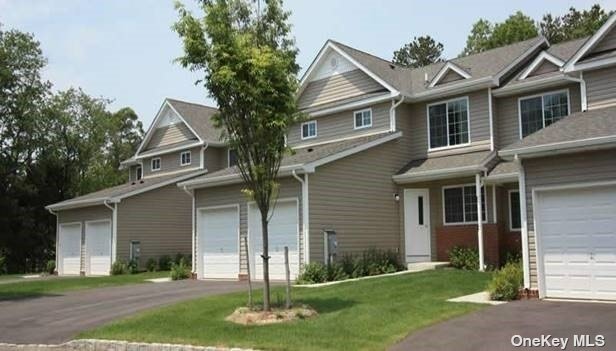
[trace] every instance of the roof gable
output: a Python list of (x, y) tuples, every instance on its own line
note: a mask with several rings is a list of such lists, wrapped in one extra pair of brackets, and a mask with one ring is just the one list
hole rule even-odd
[(519, 78), (521, 80), (525, 79), (530, 76), (539, 75), (543, 73), (558, 71), (564, 64), (564, 61), (551, 54), (546, 51), (542, 51), (531, 63), (522, 73)]
[(470, 73), (454, 63), (449, 61), (440, 69), (430, 83), (428, 87), (433, 87), (441, 83), (445, 83), (458, 80), (464, 79), (468, 79), (472, 77)]
[[(598, 31), (593, 34), (578, 50), (573, 56), (565, 65), (563, 69), (566, 72), (571, 72), (584, 67), (575, 67), (580, 61), (588, 56), (588, 54), (593, 53), (593, 50), (603, 44), (605, 46), (603, 39), (606, 38), (611, 39), (612, 30), (616, 22), (616, 12), (609, 17), (609, 18)], [(612, 60), (613, 56), (609, 59)]]

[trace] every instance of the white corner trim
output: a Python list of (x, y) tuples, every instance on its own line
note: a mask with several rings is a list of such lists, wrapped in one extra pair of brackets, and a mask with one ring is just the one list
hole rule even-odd
[(524, 80), (538, 68), (544, 61), (548, 61), (560, 68), (564, 65), (564, 61), (551, 54), (546, 51), (542, 51), (533, 61), (523, 72), (519, 78), (519, 80)]
[(521, 227), (522, 256), (523, 268), (523, 274), (524, 288), (530, 288), (530, 272), (529, 249), (527, 214), (526, 192), (525, 175), (525, 171), (521, 161), (516, 155), (515, 161), (518, 166), (519, 172), (518, 184), (519, 184), (520, 203)]
[(490, 139), (490, 151), (494, 151), (495, 147), (494, 136), (494, 124), (493, 119), (494, 121), (493, 112), (493, 106), (492, 89), (490, 86), (488, 89), (488, 109), (489, 117)]
[(439, 71), (433, 79), (429, 85), (430, 88), (434, 87), (435, 85), (439, 83), (441, 79), (445, 76), (448, 71), (453, 71), (464, 78), (464, 79), (468, 79), (472, 77), (469, 73), (454, 63), (449, 60)]
[(571, 58), (564, 66), (563, 69), (564, 72), (570, 72), (584, 68), (576, 67), (577, 62), (589, 51), (607, 34), (612, 27), (616, 21), (616, 12), (609, 17), (609, 18), (598, 31), (593, 34)]

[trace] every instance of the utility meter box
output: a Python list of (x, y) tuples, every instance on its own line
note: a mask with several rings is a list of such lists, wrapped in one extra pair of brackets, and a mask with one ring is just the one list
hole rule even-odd
[(325, 257), (327, 265), (335, 262), (337, 255), (338, 248), (338, 244), (335, 230), (324, 230), (324, 235)]
[(130, 248), (129, 257), (131, 261), (133, 260), (139, 263), (140, 257), (140, 241), (131, 241), (130, 244)]

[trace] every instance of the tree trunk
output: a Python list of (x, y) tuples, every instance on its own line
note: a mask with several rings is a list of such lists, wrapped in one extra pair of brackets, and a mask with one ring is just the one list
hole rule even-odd
[(263, 262), (263, 281), (264, 285), (263, 290), (263, 307), (264, 311), (270, 311), (270, 292), (269, 269), (269, 262), (268, 239), (268, 231), (267, 210), (265, 217), (262, 211), (262, 217), (261, 221), (262, 227), (262, 238), (263, 250), (262, 254)]

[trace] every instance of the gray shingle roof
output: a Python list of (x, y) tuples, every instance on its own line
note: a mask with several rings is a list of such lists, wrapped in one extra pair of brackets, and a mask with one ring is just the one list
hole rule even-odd
[(434, 157), (412, 160), (396, 174), (408, 176), (416, 175), (427, 172), (434, 172), (443, 171), (465, 167), (472, 167), (479, 168), (492, 158), (493, 154), (491, 151), (479, 151), (477, 152), (438, 157)]
[(167, 98), (167, 100), (173, 107), (186, 121), (194, 131), (198, 134), (200, 138), (210, 143), (222, 143), (221, 133), (220, 129), (216, 128), (212, 117), (219, 112), (217, 108), (204, 105)]
[(188, 171), (178, 174), (162, 175), (157, 177), (145, 178), (140, 181), (131, 182), (93, 192), (57, 203), (47, 206), (48, 208), (57, 209), (68, 207), (75, 207), (77, 204), (92, 205), (89, 201), (93, 202), (99, 200), (101, 204), (104, 199), (110, 199), (122, 197), (132, 192), (146, 189), (152, 187), (163, 186), (167, 183), (171, 183), (192, 178), (202, 174), (206, 171), (202, 170), (195, 171), (186, 170)]
[(518, 169), (516, 165), (513, 161), (501, 161), (489, 172), (489, 176), (498, 176), (510, 174), (516, 174), (518, 173)]
[[(508, 154), (520, 149), (548, 146), (552, 144), (569, 142), (606, 137), (616, 136), (616, 107), (607, 107), (588, 111), (575, 113), (543, 129), (536, 132), (513, 144), (506, 147), (500, 151), (504, 154)], [(553, 145), (555, 150), (561, 147), (558, 145)]]

